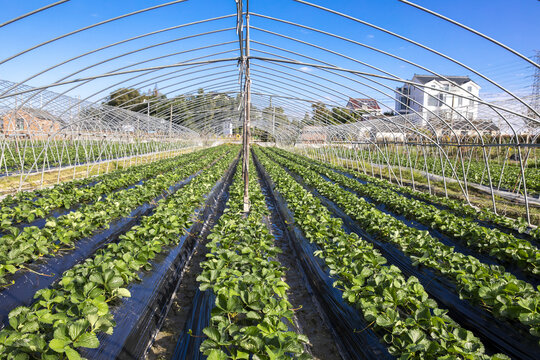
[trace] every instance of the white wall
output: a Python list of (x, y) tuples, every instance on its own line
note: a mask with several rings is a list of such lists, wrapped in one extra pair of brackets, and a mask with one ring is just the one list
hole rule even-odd
[[(440, 114), (457, 120), (463, 119), (460, 115), (464, 116), (468, 119), (473, 120), (477, 118), (478, 112), (478, 103), (463, 97), (472, 97), (467, 92), (469, 89), (474, 96), (478, 96), (480, 88), (477, 84), (472, 81), (467, 82), (460, 86), (453, 86), (447, 81), (433, 80), (425, 84), (425, 88), (410, 87), (410, 109), (409, 113), (417, 112), (421, 114), (424, 121), (431, 117), (436, 116), (432, 113)], [(419, 82), (414, 76), (412, 82)], [(439, 91), (446, 90), (451, 92), (452, 94)], [(400, 104), (396, 101), (396, 109), (398, 109)], [(442, 95), (442, 103), (438, 101)]]

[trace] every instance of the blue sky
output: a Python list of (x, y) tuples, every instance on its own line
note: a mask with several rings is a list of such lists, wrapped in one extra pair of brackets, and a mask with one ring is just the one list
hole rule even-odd
[[(337, 0), (329, 1), (313, 0), (313, 2), (353, 16), (393, 31), (438, 50), (492, 77), (514, 91), (524, 95), (531, 89), (531, 67), (517, 57), (478, 37), (395, 0)], [(180, 24), (235, 13), (235, 0), (190, 0), (121, 20), (52, 43), (0, 65), (0, 79), (18, 82), (48, 67), (87, 51), (134, 36)], [(416, 0), (417, 3), (470, 26), (508, 45), (527, 56), (540, 49), (540, 1), (532, 0), (452, 0)], [(483, 86), (482, 94), (492, 94), (500, 91), (459, 66), (377, 30), (290, 0), (251, 0), (250, 11), (318, 28), (398, 55), (441, 73), (451, 75), (469, 75)], [(166, 2), (162, 0), (73, 0), (0, 29), (1, 59), (67, 32), (122, 14)], [(340, 103), (346, 96), (384, 98), (386, 90), (377, 91), (320, 70), (304, 68), (303, 73), (284, 67), (254, 62), (254, 86), (260, 91), (299, 94), (307, 98), (323, 98)], [(253, 16), (251, 25), (314, 43), (378, 67), (398, 76), (410, 79), (414, 73), (425, 73), (419, 69), (362, 47), (306, 30)], [(235, 26), (235, 20), (231, 18), (175, 30), (124, 44), (71, 62), (29, 81), (27, 85), (40, 86), (54, 82), (87, 66), (145, 46), (200, 33)], [(104, 73), (148, 59), (201, 46), (236, 40), (234, 29), (172, 43), (118, 58), (79, 73), (74, 78)], [(198, 86), (226, 90), (235, 88), (237, 76), (235, 65), (201, 71), (193, 70), (189, 76), (165, 81), (166, 76), (141, 84), (143, 90), (157, 85), (166, 89), (169, 94), (194, 91)], [(338, 56), (252, 29), (253, 40), (292, 50), (342, 67), (371, 72), (368, 68)], [(139, 82), (125, 75), (93, 81), (69, 91), (68, 95), (98, 100), (114, 88)], [(39, 0), (0, 0), (0, 23), (52, 2)], [(182, 54), (134, 66), (134, 68), (185, 61), (216, 52), (232, 50), (213, 58), (237, 56), (236, 43), (214, 48)], [(292, 55), (258, 44), (253, 44), (253, 55), (266, 56), (261, 50), (284, 56)], [(306, 78), (304, 83), (291, 76), (283, 79), (282, 84), (272, 83), (278, 70)], [(394, 88), (398, 83), (383, 81), (386, 86)], [(72, 87), (61, 86), (54, 91), (66, 91)], [(331, 88), (343, 95), (329, 96)]]

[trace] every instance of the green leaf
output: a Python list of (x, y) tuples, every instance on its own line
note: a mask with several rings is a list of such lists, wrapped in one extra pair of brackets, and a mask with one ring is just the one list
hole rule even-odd
[(209, 353), (207, 360), (226, 360), (228, 357), (222, 350), (214, 349)]
[(74, 347), (96, 348), (98, 347), (100, 343), (97, 337), (94, 333), (84, 333), (73, 343)]
[(107, 287), (108, 285), (110, 289), (115, 289), (121, 287), (124, 283), (123, 279), (120, 277), (114, 277), (107, 283)]
[(69, 360), (82, 360), (82, 359), (78, 352), (75, 350), (69, 347), (65, 349), (65, 352)]
[(21, 353), (17, 354), (14, 358), (13, 356), (13, 360), (28, 360), (29, 358), (29, 356), (25, 353)]
[(221, 338), (221, 336), (219, 332), (216, 328), (210, 327), (206, 327), (208, 328), (203, 329), (203, 333), (208, 336), (208, 338), (218, 343)]
[(423, 332), (417, 329), (411, 329), (408, 333), (409, 338), (411, 339), (413, 343), (417, 343), (424, 338), (424, 336)]
[(131, 294), (129, 290), (125, 288), (120, 288), (116, 289), (116, 295), (120, 297), (131, 297)]
[(37, 332), (39, 329), (39, 322), (37, 321), (31, 321), (26, 323), (25, 323), (23, 327), (20, 330), (20, 332), (25, 333), (30, 333)]
[(86, 319), (79, 319), (68, 326), (68, 332), (71, 339), (74, 340), (76, 339), (87, 329), (90, 324), (89, 323)]
[(66, 346), (71, 343), (71, 342), (67, 340), (62, 340), (57, 338), (53, 338), (49, 343), (49, 347), (54, 351), (59, 353), (63, 353), (64, 351), (65, 346)]
[(382, 327), (388, 327), (393, 325), (394, 323), (394, 321), (393, 320), (389, 318), (387, 314), (382, 314), (378, 316), (377, 315), (376, 321), (377, 325), (378, 325)]

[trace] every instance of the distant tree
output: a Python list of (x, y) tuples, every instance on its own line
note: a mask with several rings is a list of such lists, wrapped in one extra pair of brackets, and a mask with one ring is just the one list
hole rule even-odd
[(311, 117), (310, 117), (308, 112), (306, 112), (302, 121), (302, 124), (310, 125), (314, 125), (312, 123), (312, 121)]
[(287, 116), (286, 116), (283, 108), (274, 106), (275, 107), (267, 107), (263, 108), (262, 112), (262, 116), (265, 121), (272, 122), (273, 117), (275, 120), (276, 124), (282, 124), (289, 123), (289, 120)]
[(396, 115), (394, 113), (394, 111), (390, 111), (392, 110), (388, 111), (387, 111), (383, 113), (383, 115), (388, 116), (392, 116)]
[(326, 124), (332, 121), (332, 115), (331, 111), (327, 109), (324, 103), (320, 102), (315, 102), (317, 103), (312, 103), (311, 108), (312, 106), (312, 122), (313, 124), (322, 123)]
[(358, 120), (358, 116), (357, 113), (350, 109), (342, 107), (336, 107), (332, 108), (332, 118), (335, 124), (336, 123), (349, 123), (354, 122)]
[(141, 94), (138, 89), (128, 88), (120, 88), (110, 93), (105, 102), (107, 105), (129, 109), (133, 111), (138, 111), (143, 106), (138, 106), (143, 103), (146, 97)]

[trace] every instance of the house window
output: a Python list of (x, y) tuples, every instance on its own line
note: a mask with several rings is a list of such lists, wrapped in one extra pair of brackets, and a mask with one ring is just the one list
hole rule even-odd
[(439, 99), (437, 107), (438, 105), (439, 107), (443, 105), (443, 102), (446, 102), (446, 98), (445, 94), (441, 93), (439, 93), (438, 97)]
[(458, 104), (456, 105), (461, 106), (462, 106), (462, 102), (463, 98), (459, 97), (458, 100)]
[(406, 109), (409, 105), (409, 99), (410, 98), (402, 96), (404, 97), (400, 97), (400, 109)]
[(24, 130), (24, 118), (17, 118), (16, 121), (16, 130)]
[(439, 102), (437, 97), (431, 96), (428, 99), (428, 106), (436, 107), (439, 106)]
[(472, 86), (468, 86), (467, 89), (468, 92), (472, 92)]
[(449, 91), (449, 84), (445, 84), (444, 86), (444, 90)]

